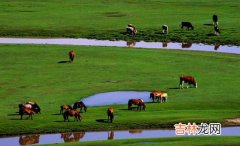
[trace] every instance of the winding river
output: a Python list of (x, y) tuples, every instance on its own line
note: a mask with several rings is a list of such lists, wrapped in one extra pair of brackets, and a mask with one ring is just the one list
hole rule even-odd
[(45, 44), (66, 45), (73, 45), (94, 46), (105, 46), (126, 47), (142, 48), (163, 49), (171, 49), (190, 50), (199, 51), (218, 52), (227, 53), (240, 54), (240, 46), (231, 46), (221, 45), (217, 43), (213, 45), (197, 44), (187, 43), (183, 43), (163, 42), (146, 42), (142, 41), (138, 42), (132, 41), (119, 41), (99, 40), (90, 39), (78, 38), (77, 39), (71, 38), (49, 38), (43, 39), (37, 38), (0, 38), (0, 44)]

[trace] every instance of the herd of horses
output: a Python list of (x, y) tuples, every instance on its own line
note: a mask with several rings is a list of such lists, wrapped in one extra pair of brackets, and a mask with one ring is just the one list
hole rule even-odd
[[(61, 105), (60, 108), (60, 115), (63, 115), (64, 122), (69, 121), (69, 117), (75, 117), (75, 119), (73, 120), (80, 121), (82, 120), (81, 112), (87, 112), (87, 106), (81, 101), (77, 101), (79, 102), (76, 102), (72, 105)], [(32, 115), (36, 114), (41, 113), (41, 109), (39, 105), (35, 102), (30, 101), (23, 104), (19, 104), (18, 107), (19, 107), (19, 111), (20, 119), (23, 119), (24, 114), (28, 115), (28, 119), (32, 119)], [(146, 106), (144, 100), (140, 98), (134, 98), (128, 100), (128, 110), (132, 110), (135, 108), (138, 110), (136, 111), (146, 110)], [(150, 100), (151, 98), (153, 102), (161, 102), (159, 103), (167, 102), (168, 95), (166, 92), (162, 91), (152, 91), (150, 94)], [(194, 77), (192, 76), (180, 76), (179, 88), (182, 89), (184, 88), (184, 83), (188, 83), (187, 88), (190, 86), (197, 88), (197, 83)], [(107, 109), (107, 117), (108, 117), (107, 121), (112, 123), (114, 118), (114, 109), (111, 107)], [(132, 107), (134, 106), (132, 105), (136, 105), (138, 107)], [(79, 111), (76, 109), (80, 109)]]
[[(220, 33), (220, 31), (218, 23), (218, 16), (214, 14), (212, 18), (213, 22), (214, 33), (217, 35), (221, 34)], [(135, 35), (137, 34), (137, 30), (135, 26), (132, 24), (128, 24), (126, 28), (126, 33), (130, 35)], [(191, 22), (181, 22), (181, 29), (185, 29), (184, 28), (188, 30), (194, 30), (194, 27)], [(165, 24), (163, 25), (162, 26), (162, 34), (168, 34), (169, 30), (168, 27), (169, 26)]]

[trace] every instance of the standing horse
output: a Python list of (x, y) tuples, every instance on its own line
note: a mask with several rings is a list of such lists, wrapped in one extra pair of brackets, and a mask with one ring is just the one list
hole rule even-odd
[(128, 104), (128, 110), (130, 110), (131, 109), (132, 111), (132, 105), (137, 105), (137, 110), (145, 110), (146, 108), (145, 104), (143, 100), (144, 99), (129, 99)]
[(128, 24), (128, 27), (127, 25), (126, 30), (127, 34), (134, 35), (136, 35), (137, 31), (136, 27), (132, 24)]
[(153, 101), (154, 103), (156, 98), (157, 101), (160, 101), (160, 103), (164, 102), (168, 102), (167, 101), (168, 96), (166, 92), (160, 91), (153, 91), (150, 93), (150, 97)]
[(111, 122), (112, 124), (114, 117), (114, 115), (113, 108), (111, 107), (107, 109), (108, 122)]
[(72, 49), (69, 53), (69, 56), (70, 62), (73, 62), (75, 57), (75, 53)]
[(39, 114), (41, 110), (37, 103), (32, 102), (28, 102), (24, 104), (20, 104), (18, 105), (19, 109), (19, 113), (20, 117), (21, 120), (24, 114), (30, 115), (28, 116), (30, 117), (27, 117), (32, 119), (32, 115), (36, 113), (37, 114), (38, 112)]
[(83, 108), (86, 113), (87, 109), (87, 106), (81, 101), (79, 102), (75, 102), (73, 106), (73, 110), (74, 109), (80, 108), (80, 111), (81, 113)]
[(73, 108), (69, 105), (61, 105), (60, 108), (60, 114), (63, 114), (63, 112), (69, 109), (71, 109)]
[(67, 110), (63, 113), (64, 123), (67, 119), (69, 123), (69, 118), (67, 117), (72, 116), (70, 117), (74, 116), (76, 118), (73, 120), (81, 121), (82, 119), (81, 114), (80, 116), (80, 112), (77, 112), (79, 111), (72, 109), (68, 109), (70, 110)]
[[(180, 81), (179, 85), (180, 89), (183, 89), (184, 83), (188, 83), (189, 86), (193, 85), (196, 89), (197, 87), (197, 83), (195, 79), (193, 78), (195, 77), (189, 76), (180, 76)], [(187, 87), (188, 89), (188, 86)]]

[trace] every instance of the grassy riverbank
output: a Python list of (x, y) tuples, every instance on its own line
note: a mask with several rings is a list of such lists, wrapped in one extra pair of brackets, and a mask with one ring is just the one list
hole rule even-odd
[[(145, 49), (105, 47), (67, 46), (41, 45), (0, 45), (0, 65), (1, 69), (0, 74), (0, 101), (1, 107), (0, 118), (0, 135), (11, 135), (27, 133), (50, 133), (72, 131), (87, 131), (117, 129), (146, 128), (173, 128), (173, 125), (180, 122), (195, 122), (199, 123), (204, 122), (220, 122), (224, 125), (229, 124), (224, 121), (228, 118), (235, 118), (240, 116), (239, 99), (240, 94), (238, 91), (240, 80), (239, 74), (240, 70), (239, 61), (240, 63), (239, 55), (206, 52), (171, 50)], [(83, 113), (83, 122), (63, 122), (63, 118), (59, 113), (59, 106), (63, 104), (71, 104), (85, 97), (98, 93), (119, 90), (132, 90), (141, 91), (164, 90), (168, 92), (169, 96), (169, 102), (164, 104), (154, 103), (147, 103), (147, 110), (143, 112), (131, 111), (126, 110), (128, 105), (113, 105), (116, 115), (115, 120), (113, 124), (95, 121), (97, 120), (106, 119), (106, 108), (109, 106), (97, 107), (90, 107), (87, 113)], [(38, 115), (34, 115), (33, 120), (19, 120), (18, 109), (18, 104), (27, 101), (35, 101), (42, 107), (42, 113)], [(181, 90), (177, 89), (180, 75), (192, 75), (196, 77), (199, 88), (193, 88)], [(77, 56), (75, 62), (71, 64), (57, 62), (68, 60), (67, 52), (72, 49), (76, 50)]]
[[(0, 26), (0, 36), (5, 37), (78, 37), (99, 39), (120, 40), (128, 40), (133, 39), (137, 41), (141, 40), (150, 41), (167, 41), (180, 42), (185, 41), (199, 43), (208, 43), (212, 44), (217, 42), (223, 44), (240, 45), (240, 23), (237, 23), (240, 18), (239, 8), (240, 6), (239, 0), (230, 0), (226, 1), (212, 0), (211, 1), (205, 0), (200, 1), (198, 0), (171, 0), (153, 1), (125, 0), (119, 1), (115, 0), (109, 1), (102, 0), (98, 1), (90, 0), (71, 0), (65, 1), (61, 0), (43, 1), (38, 1), (20, 0), (16, 1), (4, 0), (0, 4), (0, 17), (1, 21)], [(215, 36), (213, 32), (212, 19), (212, 14), (217, 14), (219, 18), (219, 23), (221, 34), (220, 36)], [(126, 25), (130, 23), (135, 24), (138, 30), (138, 34), (134, 37), (128, 36), (124, 34)], [(179, 25), (183, 21), (191, 21), (195, 28), (194, 31), (181, 30)], [(169, 35), (164, 35), (160, 34), (162, 24), (167, 24), (169, 27)]]
[(137, 146), (141, 145), (154, 146), (192, 146), (192, 145), (197, 146), (225, 146), (227, 145), (236, 146), (240, 145), (239, 135), (237, 138), (237, 136), (235, 137), (183, 137), (167, 138), (149, 139), (145, 139), (117, 140), (103, 141), (85, 142), (77, 143), (79, 142), (73, 143), (67, 143), (53, 144), (49, 144), (49, 146), (54, 146), (52, 145), (61, 146), (61, 145), (68, 146), (75, 146), (79, 145), (84, 146), (91, 146), (95, 145), (102, 146), (121, 146), (125, 145), (130, 146)]

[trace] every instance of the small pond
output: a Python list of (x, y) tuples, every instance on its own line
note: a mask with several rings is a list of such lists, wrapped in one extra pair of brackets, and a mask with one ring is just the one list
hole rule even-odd
[(127, 104), (129, 99), (134, 98), (140, 98), (144, 100), (146, 102), (150, 102), (150, 92), (144, 91), (116, 91), (112, 92), (109, 92), (96, 94), (85, 98), (80, 101), (83, 101), (86, 105), (87, 106), (102, 106), (106, 105), (121, 104)]
[(72, 38), (49, 38), (45, 39), (25, 38), (0, 38), (0, 44), (47, 44), (68, 45), (73, 45), (94, 46), (107, 46), (124, 47), (145, 48), (166, 49), (175, 49), (186, 50), (205, 51), (216, 52), (229, 53), (240, 54), (240, 46), (229, 46), (221, 45), (217, 43), (213, 45), (198, 44), (186, 43), (160, 42), (146, 42), (142, 41), (138, 42), (132, 41), (118, 41), (100, 40), (88, 39), (80, 38), (76, 39)]
[[(3, 146), (16, 146), (20, 145), (41, 144), (50, 144), (57, 143), (72, 142), (77, 141), (75, 142), (88, 141), (102, 140), (123, 139), (144, 138), (155, 138), (168, 137), (172, 137), (176, 136), (175, 134), (175, 130), (165, 130), (161, 129), (149, 130), (135, 129), (131, 129), (133, 130), (119, 131), (112, 131), (90, 132), (72, 132), (68, 133), (48, 134), (41, 134), (25, 135), (13, 137), (0, 138), (0, 145)], [(221, 129), (221, 135), (224, 136), (240, 136), (240, 127), (225, 127)]]

